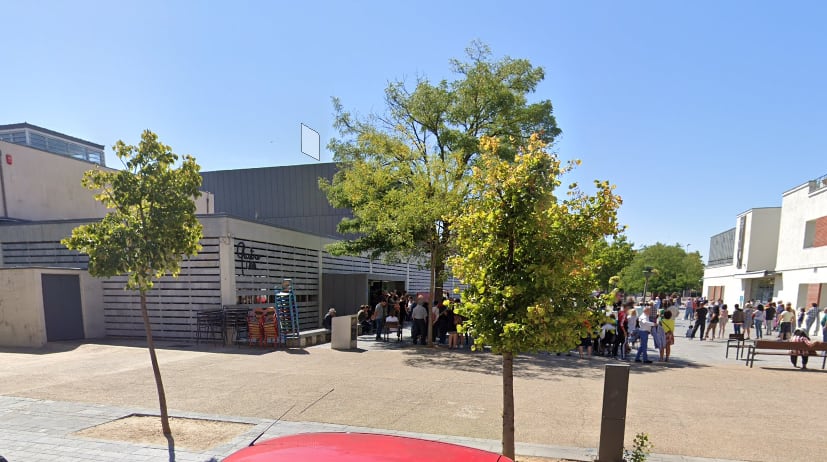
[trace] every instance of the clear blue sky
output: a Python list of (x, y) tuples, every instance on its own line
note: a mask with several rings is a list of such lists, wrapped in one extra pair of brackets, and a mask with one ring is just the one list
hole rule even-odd
[[(118, 139), (134, 143), (143, 129), (150, 128), (178, 152), (195, 154), (204, 170), (312, 163), (300, 150), (300, 121), (320, 131), (323, 145), (334, 136), (330, 98), (337, 95), (348, 109), (363, 113), (382, 110), (383, 90), (388, 81), (426, 76), (433, 80), (450, 77), (448, 59), (461, 56), (472, 39), (489, 43), (496, 57), (526, 58), (547, 71), (535, 98), (552, 100), (563, 135), (555, 147), (561, 157), (583, 159), (574, 179), (583, 184), (595, 178), (611, 180), (625, 200), (620, 215), (634, 244), (685, 243), (707, 256), (710, 236), (734, 226), (736, 214), (753, 207), (780, 206), (782, 192), (827, 172), (827, 32), (827, 2), (695, 1), (691, 2), (635, 1), (443, 2), (278, 2), (142, 1), (6, 2), (0, 10), (0, 124), (26, 121), (108, 146)], [(331, 154), (323, 149), (322, 161), (331, 161)]]

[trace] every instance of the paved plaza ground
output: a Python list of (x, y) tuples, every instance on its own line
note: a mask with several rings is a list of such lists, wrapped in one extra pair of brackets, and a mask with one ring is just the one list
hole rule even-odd
[[(255, 428), (235, 441), (202, 453), (176, 451), (177, 461), (217, 460), (241, 447), (281, 416), (265, 437), (324, 429), (394, 432), (429, 437), (497, 450), (501, 429), (501, 382), (499, 357), (491, 354), (375, 342), (370, 336), (362, 336), (359, 351), (333, 351), (327, 344), (301, 350), (277, 351), (248, 348), (165, 344), (158, 353), (172, 415), (232, 420), (255, 424)], [(629, 442), (636, 432), (648, 432), (661, 461), (700, 458), (759, 461), (822, 461), (827, 450), (827, 425), (820, 411), (827, 398), (827, 373), (821, 370), (821, 359), (812, 358), (810, 372), (793, 369), (786, 357), (759, 358), (752, 370), (733, 358), (724, 359), (725, 341), (690, 341), (680, 335), (670, 363), (631, 364), (626, 435)], [(1, 349), (0, 358), (0, 453), (12, 462), (46, 460), (165, 460), (166, 448), (84, 439), (68, 435), (74, 431), (137, 412), (157, 413), (157, 399), (148, 356), (140, 342), (109, 342), (101, 343), (52, 343), (42, 350)], [(515, 384), (518, 453), (590, 460), (598, 443), (604, 366), (614, 361), (607, 358), (579, 359), (574, 356), (538, 355), (517, 358)], [(687, 324), (678, 320), (678, 332), (682, 334)]]

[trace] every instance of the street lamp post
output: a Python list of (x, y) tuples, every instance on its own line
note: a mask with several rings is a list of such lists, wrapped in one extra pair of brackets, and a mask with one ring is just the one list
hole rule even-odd
[(648, 286), (648, 281), (651, 276), (652, 276), (653, 272), (653, 267), (649, 266), (648, 266), (643, 269), (643, 274), (645, 278), (645, 284), (644, 286), (643, 301), (642, 303), (645, 308), (647, 290)]

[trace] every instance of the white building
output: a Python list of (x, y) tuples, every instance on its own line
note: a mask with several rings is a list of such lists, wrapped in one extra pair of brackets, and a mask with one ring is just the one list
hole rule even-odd
[(827, 190), (827, 175), (803, 184), (784, 193), (781, 207), (751, 209), (736, 216), (736, 227), (711, 237), (708, 263), (704, 273), (703, 294), (710, 299), (723, 299), (729, 306), (751, 300), (791, 302), (795, 307), (807, 306), (814, 301), (823, 307), (827, 305)]

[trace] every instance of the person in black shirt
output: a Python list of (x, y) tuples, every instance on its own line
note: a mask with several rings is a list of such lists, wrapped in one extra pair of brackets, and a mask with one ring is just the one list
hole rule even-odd
[[(709, 321), (709, 325), (706, 334), (706, 339), (710, 338), (714, 341), (716, 330), (718, 326), (720, 314), (720, 305), (714, 303), (709, 309), (710, 318)], [(704, 338), (703, 332), (701, 337)]]
[(693, 340), (697, 331), (700, 330), (700, 340), (703, 342), (706, 325), (706, 320), (708, 312), (708, 308), (706, 307), (706, 303), (702, 302), (699, 307), (695, 311), (695, 326), (690, 337)]

